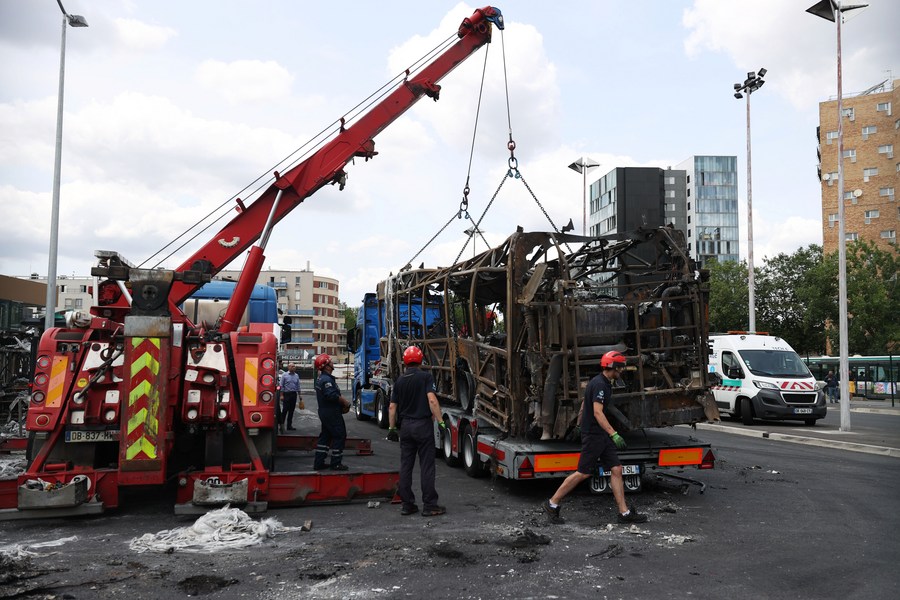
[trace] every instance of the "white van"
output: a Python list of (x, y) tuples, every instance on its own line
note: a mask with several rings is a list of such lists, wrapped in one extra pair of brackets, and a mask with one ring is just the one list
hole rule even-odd
[(826, 417), (827, 407), (824, 393), (803, 361), (785, 340), (764, 334), (730, 333), (726, 335), (710, 335), (711, 354), (709, 364), (711, 390), (720, 413), (731, 418), (740, 418), (745, 425), (753, 424), (754, 419), (775, 420), (801, 420), (807, 425), (815, 425), (816, 420)]

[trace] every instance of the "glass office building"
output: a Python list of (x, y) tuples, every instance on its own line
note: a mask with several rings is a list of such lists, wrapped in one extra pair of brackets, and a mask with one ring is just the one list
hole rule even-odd
[(713, 258), (720, 262), (729, 261), (739, 261), (739, 234), (737, 184), (737, 156), (692, 156), (675, 168), (686, 172), (686, 232), (690, 255), (704, 266)]

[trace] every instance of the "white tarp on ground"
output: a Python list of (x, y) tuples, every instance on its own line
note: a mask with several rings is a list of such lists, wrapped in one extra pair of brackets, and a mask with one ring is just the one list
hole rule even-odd
[(199, 518), (192, 526), (160, 531), (155, 534), (147, 534), (131, 540), (130, 547), (135, 552), (185, 552), (206, 553), (243, 548), (259, 544), (278, 534), (302, 530), (302, 527), (284, 527), (278, 519), (270, 518), (254, 521), (242, 510), (226, 507), (208, 512)]
[(20, 560), (24, 558), (47, 556), (49, 554), (37, 552), (37, 550), (61, 546), (66, 543), (78, 541), (78, 536), (71, 536), (50, 541), (33, 543), (29, 542), (0, 546), (0, 557), (6, 557), (12, 560)]

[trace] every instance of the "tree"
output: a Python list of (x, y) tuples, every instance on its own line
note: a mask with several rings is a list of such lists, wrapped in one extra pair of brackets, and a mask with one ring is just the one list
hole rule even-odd
[[(900, 312), (900, 290), (898, 286), (898, 272), (900, 268), (900, 255), (895, 245), (889, 250), (881, 249), (872, 242), (861, 240), (847, 245), (848, 346), (851, 354), (878, 355), (896, 352), (900, 338), (900, 322), (897, 317)], [(837, 323), (837, 314), (833, 322)]]
[(757, 275), (756, 286), (757, 329), (785, 339), (801, 354), (821, 354), (825, 347), (827, 313), (823, 311), (812, 312), (809, 305), (823, 292), (813, 276), (813, 271), (822, 261), (822, 248), (816, 244), (805, 248), (800, 248), (790, 255), (783, 253), (765, 260)]
[(749, 291), (747, 283), (748, 271), (746, 263), (730, 261), (720, 262), (714, 261), (709, 264), (710, 276), (709, 321), (710, 332), (725, 332), (731, 330), (744, 330), (748, 329), (749, 315), (748, 305)]
[(348, 331), (352, 329), (356, 326), (357, 320), (357, 313), (356, 309), (349, 307), (345, 302), (339, 302), (339, 310), (343, 313), (345, 324), (345, 329)]

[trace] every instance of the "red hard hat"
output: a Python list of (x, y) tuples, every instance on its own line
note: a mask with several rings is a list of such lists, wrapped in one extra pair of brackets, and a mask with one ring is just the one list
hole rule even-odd
[(314, 360), (314, 366), (316, 370), (320, 371), (326, 367), (327, 365), (331, 363), (331, 359), (329, 355), (324, 353), (317, 356)]
[(609, 351), (602, 356), (600, 363), (602, 368), (611, 368), (624, 367), (626, 363), (624, 355), (617, 351)]
[(424, 356), (422, 350), (416, 346), (410, 346), (403, 352), (403, 361), (405, 365), (416, 364), (421, 364), (423, 360)]

